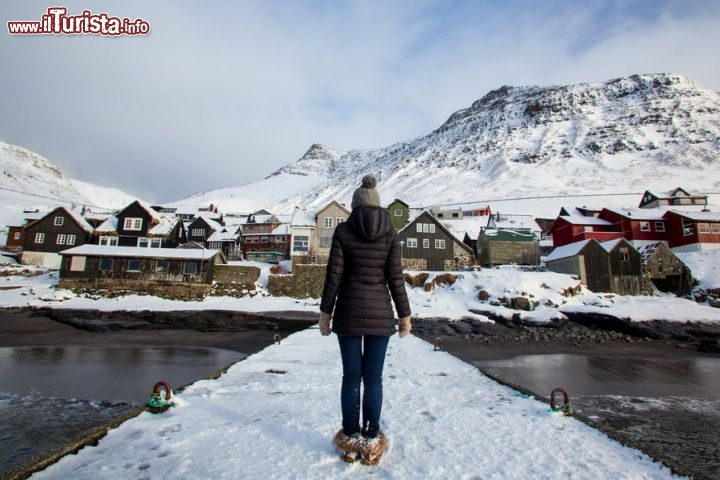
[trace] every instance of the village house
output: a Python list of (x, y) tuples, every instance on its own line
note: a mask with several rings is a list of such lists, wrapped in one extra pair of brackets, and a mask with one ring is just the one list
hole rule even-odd
[(318, 263), (327, 263), (329, 256), (332, 240), (335, 229), (340, 223), (345, 222), (350, 215), (350, 211), (343, 205), (333, 200), (328, 204), (317, 212), (315, 216), (315, 221), (317, 226), (316, 233), (318, 241), (316, 250), (314, 255)]
[(20, 263), (56, 268), (60, 266), (61, 259), (59, 252), (75, 245), (81, 245), (89, 242), (93, 234), (93, 227), (78, 213), (64, 207), (58, 207), (37, 220), (31, 222), (24, 228), (25, 236), (20, 257)]
[(667, 206), (708, 205), (708, 196), (703, 194), (693, 193), (680, 187), (667, 192), (657, 194), (650, 191), (646, 190), (639, 204), (639, 208), (653, 208)]
[[(242, 235), (234, 231), (230, 231), (227, 227), (216, 221), (206, 217), (203, 215), (198, 216), (187, 225), (187, 237), (188, 241), (194, 241), (208, 249), (221, 250), (227, 258), (241, 256), (242, 246)], [(237, 251), (239, 255), (235, 255)]]
[(398, 232), (401, 246), (401, 262), (404, 268), (415, 270), (450, 271), (463, 269), (474, 264), (473, 253), (471, 249), (456, 237), (428, 211), (424, 211), (412, 220), (402, 229)]
[(556, 248), (544, 259), (548, 270), (565, 274), (576, 275), (585, 286), (595, 292), (604, 292), (615, 293), (619, 295), (634, 295), (649, 294), (652, 288), (643, 274), (643, 266), (640, 253), (626, 240), (622, 238), (601, 242), (591, 238)]
[(410, 208), (408, 204), (399, 199), (396, 199), (389, 204), (387, 208), (390, 215), (393, 226), (397, 232), (398, 231), (405, 227), (409, 221), (410, 215)]
[(126, 247), (163, 248), (173, 248), (188, 241), (182, 221), (173, 215), (159, 213), (144, 202), (136, 200), (109, 218), (95, 229), (92, 243), (100, 245)]
[(293, 272), (297, 264), (312, 264), (317, 263), (317, 259), (316, 255), (317, 249), (317, 239), (316, 232), (317, 226), (314, 214), (296, 207), (291, 222), (290, 258)]
[(668, 244), (668, 230), (665, 221), (663, 217), (664, 209), (629, 209), (603, 208), (600, 212), (598, 218), (608, 221), (611, 225), (612, 230), (619, 233), (636, 248), (646, 245), (661, 242)]
[(560, 215), (556, 219), (549, 231), (552, 238), (553, 246), (556, 248), (586, 240), (593, 239), (600, 241), (605, 241), (623, 237), (622, 233), (614, 230), (612, 223), (610, 221), (592, 216), (570, 215)]
[(242, 227), (242, 249), (244, 258), (248, 260), (272, 263), (277, 263), (282, 260), (289, 258), (289, 235), (287, 232), (283, 234), (275, 234), (276, 229), (283, 223), (277, 217), (263, 210), (262, 210), (249, 215), (245, 223)]
[(477, 260), (480, 265), (487, 266), (510, 264), (533, 266), (540, 266), (540, 250), (539, 241), (535, 233), (500, 229), (493, 229), (485, 228), (479, 232), (477, 242)]
[(676, 252), (691, 252), (716, 249), (720, 248), (720, 212), (711, 212), (707, 211), (695, 212), (669, 210), (662, 216), (667, 225), (669, 246)]
[(155, 248), (111, 246), (87, 244), (61, 251), (61, 257), (59, 287), (76, 290), (120, 292), (132, 292), (157, 295), (168, 298), (202, 298), (211, 291), (216, 265), (227, 263), (222, 253), (218, 250), (171, 248)]

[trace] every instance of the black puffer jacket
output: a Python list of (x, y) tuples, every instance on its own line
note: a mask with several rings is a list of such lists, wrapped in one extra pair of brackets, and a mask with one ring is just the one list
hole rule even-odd
[(392, 297), (399, 319), (411, 314), (402, 274), (399, 238), (392, 225), (389, 213), (384, 208), (363, 206), (353, 209), (347, 221), (337, 226), (332, 241), (320, 311), (334, 314), (332, 330), (339, 335), (392, 335), (395, 331), (395, 323), (391, 302)]

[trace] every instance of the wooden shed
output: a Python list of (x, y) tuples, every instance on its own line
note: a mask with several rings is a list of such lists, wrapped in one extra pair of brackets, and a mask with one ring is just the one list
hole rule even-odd
[(649, 245), (645, 245), (637, 249), (640, 253), (645, 271), (648, 277), (655, 287), (660, 291), (680, 295), (688, 293), (692, 287), (692, 275), (689, 268), (676, 256), (668, 246), (663, 243), (657, 243)]
[(589, 239), (556, 248), (544, 259), (548, 269), (556, 272), (577, 275), (583, 283), (591, 290), (595, 292), (609, 292), (621, 295), (638, 295), (650, 293), (651, 289), (643, 276), (643, 269), (641, 255), (633, 246), (624, 239), (611, 240), (601, 243), (594, 239)]

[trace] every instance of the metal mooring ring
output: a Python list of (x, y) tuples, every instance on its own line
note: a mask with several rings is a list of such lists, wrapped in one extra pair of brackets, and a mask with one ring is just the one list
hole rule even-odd
[(165, 389), (165, 400), (168, 401), (170, 400), (172, 393), (171, 387), (170, 386), (167, 382), (163, 381), (158, 381), (154, 386), (152, 392), (153, 395), (159, 395), (160, 393), (160, 389), (163, 388)]
[[(570, 402), (568, 393), (563, 389), (558, 387), (552, 390), (550, 400), (550, 406), (553, 411), (562, 411), (563, 414), (567, 416), (572, 415), (572, 410)], [(561, 407), (557, 407), (555, 396), (556, 393), (561, 393), (563, 396), (563, 403)]]

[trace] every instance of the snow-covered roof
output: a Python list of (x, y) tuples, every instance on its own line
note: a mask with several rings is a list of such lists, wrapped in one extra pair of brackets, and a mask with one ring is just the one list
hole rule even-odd
[(467, 217), (462, 219), (442, 219), (441, 223), (458, 239), (462, 240), (466, 234), (473, 239), (477, 239), (481, 229), (484, 227), (483, 217)]
[(574, 256), (584, 248), (592, 239), (588, 239), (576, 242), (555, 248), (550, 254), (545, 257), (545, 262), (557, 260)]
[(604, 248), (605, 250), (609, 252), (615, 248), (618, 244), (624, 241), (624, 239), (622, 238), (617, 238), (615, 239), (609, 240), (601, 242), (599, 242), (600, 246)]
[(595, 225), (608, 226), (613, 224), (606, 220), (598, 218), (593, 216), (571, 215), (563, 215), (558, 217), (558, 218), (562, 219), (568, 223), (574, 225)]
[(79, 255), (92, 256), (146, 258), (165, 258), (199, 260), (207, 260), (222, 252), (218, 250), (203, 249), (161, 248), (124, 247), (87, 244), (61, 251), (59, 255)]
[(94, 230), (92, 226), (88, 222), (87, 220), (80, 215), (80, 213), (63, 207), (60, 207), (64, 209), (72, 219), (84, 230), (91, 234), (92, 234)]
[(502, 214), (496, 213), (488, 217), (487, 224), (487, 228), (493, 228), (513, 230), (524, 229), (540, 232), (541, 230), (539, 226), (535, 221), (532, 215), (517, 214)]
[(150, 236), (167, 236), (173, 229), (181, 220), (179, 218), (172, 216), (162, 216), (158, 217), (158, 223), (150, 228), (147, 233)]
[(621, 216), (635, 220), (662, 221), (664, 213), (668, 210), (665, 208), (605, 208), (604, 210), (614, 213)]
[(235, 233), (228, 231), (215, 231), (208, 237), (207, 242), (221, 242), (234, 241), (238, 239), (239, 235)]
[(292, 229), (290, 224), (282, 224), (278, 226), (271, 232), (271, 235), (288, 235), (290, 234)]
[(202, 219), (209, 227), (210, 228), (216, 232), (223, 230), (224, 227), (218, 222), (215, 220), (209, 217), (204, 214), (202, 214), (194, 219), (193, 222), (199, 220), (197, 219)]
[(95, 234), (110, 233), (117, 233), (118, 222), (118, 218), (116, 216), (112, 216), (99, 225), (95, 230)]
[(694, 211), (682, 211), (674, 208), (667, 210), (679, 215), (691, 219), (695, 221), (708, 222), (720, 222), (720, 212), (707, 211), (703, 212), (703, 211), (698, 212)]

